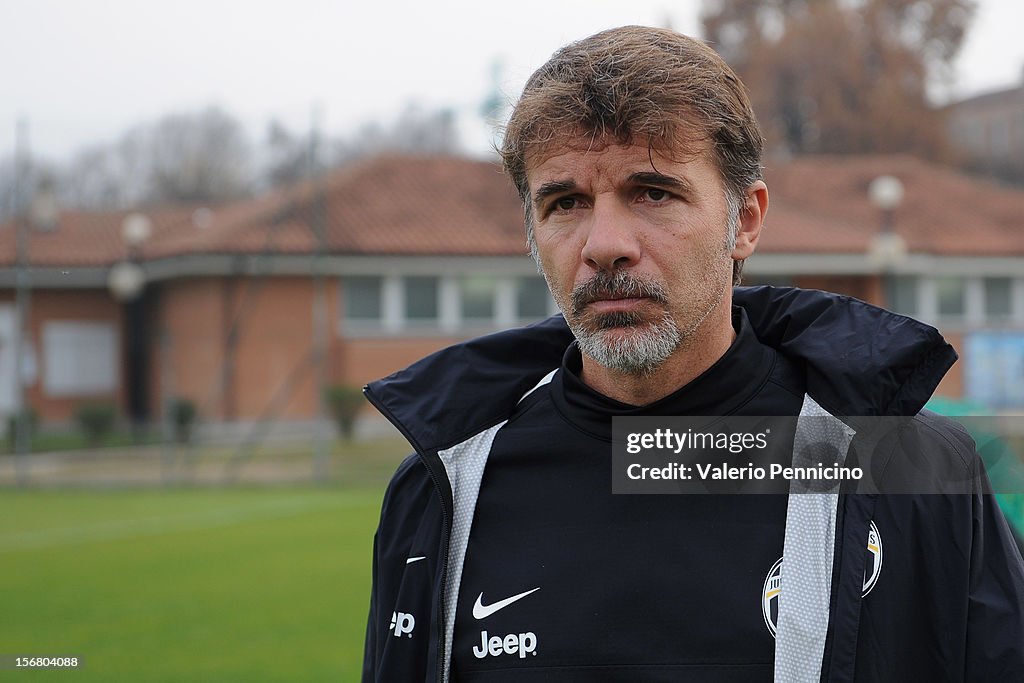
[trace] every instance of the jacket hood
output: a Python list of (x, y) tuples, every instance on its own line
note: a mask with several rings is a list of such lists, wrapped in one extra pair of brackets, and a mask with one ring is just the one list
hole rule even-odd
[[(742, 287), (733, 289), (733, 305), (743, 309), (760, 341), (806, 366), (808, 392), (821, 406), (835, 415), (866, 416), (913, 415), (920, 411), (958, 355), (933, 327), (849, 297), (812, 290), (770, 287)], [(422, 453), (447, 448), (507, 418), (521, 397), (561, 363), (565, 351), (574, 337), (559, 314), (537, 324), (480, 337), (444, 349), (365, 387), (366, 398), (399, 428), (417, 451)]]

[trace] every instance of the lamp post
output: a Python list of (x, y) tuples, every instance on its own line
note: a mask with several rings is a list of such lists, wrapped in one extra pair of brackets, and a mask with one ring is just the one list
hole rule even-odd
[(895, 300), (895, 284), (892, 273), (906, 258), (906, 244), (902, 237), (894, 231), (894, 213), (902, 202), (904, 195), (904, 186), (899, 179), (891, 175), (880, 175), (869, 184), (868, 193), (871, 204), (880, 210), (882, 219), (880, 230), (873, 238), (869, 250), (869, 259), (873, 266), (881, 271), (883, 282), (883, 302), (886, 307), (892, 307)]
[(13, 203), (16, 249), (15, 293), (16, 327), (13, 343), (14, 367), (14, 403), (13, 434), (15, 459), (15, 480), (20, 487), (29, 483), (29, 465), (27, 457), (31, 449), (32, 409), (27, 387), (35, 382), (34, 357), (31, 342), (31, 246), (33, 229), (51, 230), (56, 227), (59, 210), (52, 177), (36, 180), (31, 168), (31, 158), (29, 150), (27, 121), (21, 120), (17, 124), (13, 188)]
[(119, 301), (126, 302), (135, 300), (141, 293), (145, 284), (145, 274), (138, 262), (138, 250), (151, 235), (152, 227), (150, 219), (143, 213), (133, 213), (126, 216), (122, 223), (121, 232), (122, 240), (127, 248), (127, 259), (120, 261), (112, 267), (108, 277), (108, 286), (112, 293)]
[(19, 121), (17, 128), (13, 195), (16, 237), (16, 333), (14, 337), (15, 373), (15, 403), (14, 434), (16, 483), (20, 486), (28, 485), (28, 454), (31, 447), (29, 418), (30, 404), (25, 385), (26, 376), (25, 357), (30, 347), (27, 340), (30, 321), (31, 290), (30, 271), (30, 225), (24, 209), (23, 184), (27, 179), (29, 162), (28, 141), (28, 125), (26, 121)]
[(323, 425), (327, 417), (326, 394), (328, 383), (327, 353), (329, 341), (325, 261), (327, 250), (326, 182), (322, 167), (317, 163), (321, 111), (317, 106), (312, 113), (308, 169), (311, 185), (310, 204), (312, 212), (311, 228), (316, 237), (316, 248), (313, 263), (312, 292), (313, 296), (312, 315), (312, 342), (314, 367), (318, 378), (316, 411), (317, 421), (313, 460), (313, 478), (315, 482), (325, 482), (329, 475), (330, 462), (329, 441)]
[(139, 250), (152, 233), (152, 223), (146, 215), (133, 212), (124, 218), (121, 229), (121, 236), (126, 249), (126, 258), (113, 265), (108, 275), (108, 287), (115, 299), (123, 305), (127, 366), (127, 406), (133, 434), (138, 438), (146, 412), (146, 385), (145, 381), (147, 336), (146, 313), (143, 294), (146, 281), (145, 272), (139, 262)]

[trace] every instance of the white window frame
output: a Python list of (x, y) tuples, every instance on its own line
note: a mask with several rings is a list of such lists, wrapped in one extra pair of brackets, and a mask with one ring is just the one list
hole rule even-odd
[[(964, 278), (964, 316), (940, 316), (938, 310), (938, 286), (936, 277), (920, 277), (918, 283), (918, 318), (929, 323), (948, 329), (976, 329), (982, 327), (1014, 327), (1024, 325), (1024, 278), (1010, 275), (1000, 275), (968, 276), (951, 274), (951, 276)], [(985, 279), (1002, 277), (1010, 278), (1010, 315), (1006, 317), (990, 317), (986, 310)]]
[(340, 318), (346, 325), (350, 325), (362, 328), (376, 328), (381, 326), (385, 316), (385, 306), (383, 290), (384, 288), (384, 279), (379, 275), (353, 275), (352, 278), (374, 278), (378, 280), (380, 303), (380, 316), (367, 318), (363, 317), (355, 317), (351, 315), (346, 304), (346, 300), (349, 294), (349, 278), (342, 278), (340, 283), (341, 291), (339, 295), (339, 303), (342, 308)]
[(43, 389), (47, 396), (59, 398), (97, 396), (116, 392), (120, 385), (121, 372), (120, 363), (120, 342), (117, 325), (111, 321), (51, 320), (43, 323), (42, 338), (43, 364)]
[[(519, 315), (517, 300), (517, 283), (522, 278), (535, 276), (523, 274), (494, 274), (473, 268), (458, 272), (440, 273), (427, 271), (397, 272), (375, 275), (381, 281), (381, 315), (379, 320), (338, 317), (338, 334), (345, 337), (400, 336), (430, 336), (434, 335), (471, 334), (503, 329), (534, 321), (534, 317), (524, 318)], [(411, 321), (406, 314), (406, 281), (407, 277), (434, 277), (438, 279), (438, 315), (435, 321)], [(495, 282), (493, 308), (493, 315), (488, 319), (464, 319), (462, 315), (461, 282), (463, 278), (475, 276), (493, 277)], [(558, 313), (557, 306), (549, 294), (548, 301), (548, 315)], [(345, 276), (339, 278), (340, 286), (344, 288)], [(352, 273), (353, 277), (363, 277), (365, 273)]]

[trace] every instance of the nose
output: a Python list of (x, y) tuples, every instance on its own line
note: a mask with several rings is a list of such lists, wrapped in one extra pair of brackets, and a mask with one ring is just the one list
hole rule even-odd
[(597, 201), (590, 215), (590, 225), (581, 255), (585, 263), (596, 270), (612, 271), (618, 268), (624, 268), (634, 265), (639, 261), (641, 254), (640, 243), (634, 226), (627, 211), (615, 206), (613, 201), (602, 202)]

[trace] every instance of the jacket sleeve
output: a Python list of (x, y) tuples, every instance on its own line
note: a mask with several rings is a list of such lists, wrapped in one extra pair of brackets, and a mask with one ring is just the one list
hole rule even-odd
[(362, 683), (374, 683), (379, 680), (379, 667), (381, 655), (380, 631), (380, 622), (378, 616), (382, 609), (390, 609), (381, 605), (382, 584), (380, 555), (383, 541), (382, 536), (385, 526), (391, 514), (391, 503), (395, 489), (403, 474), (408, 469), (413, 456), (409, 456), (399, 467), (386, 488), (382, 501), (379, 523), (374, 535), (373, 544), (370, 603), (367, 623), (362, 678)]
[(377, 589), (378, 565), (377, 551), (379, 530), (374, 536), (372, 566), (372, 578), (369, 613), (367, 623), (362, 676), (362, 683), (372, 683), (377, 680), (376, 673), (376, 668), (378, 660), (377, 651), (377, 636), (376, 632), (378, 603)]
[(973, 497), (973, 507), (970, 581), (968, 601), (968, 622), (965, 681), (1024, 681), (1024, 561), (1013, 535), (999, 508), (978, 457), (980, 490)]
[[(423, 670), (429, 642), (433, 574), (427, 569), (439, 566), (435, 558), (414, 565), (414, 578), (406, 577), (407, 558), (412, 554), (435, 556), (441, 528), (439, 513), (430, 505), (437, 506), (433, 485), (417, 455), (411, 455), (399, 466), (383, 497), (379, 524), (374, 536), (370, 603), (365, 642), (362, 676), (363, 683), (376, 683), (380, 681), (419, 680), (423, 677), (414, 673)], [(389, 638), (389, 627), (396, 605), (420, 623), (420, 628), (406, 638)]]

